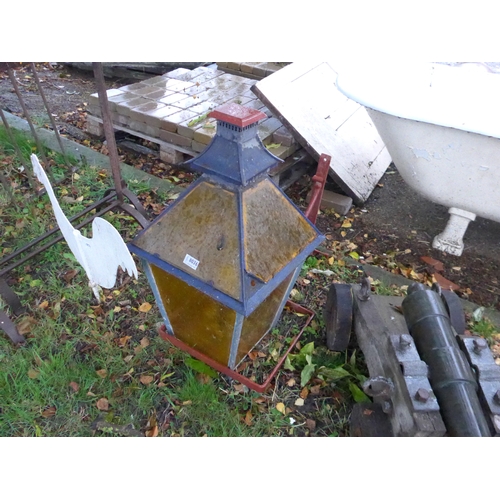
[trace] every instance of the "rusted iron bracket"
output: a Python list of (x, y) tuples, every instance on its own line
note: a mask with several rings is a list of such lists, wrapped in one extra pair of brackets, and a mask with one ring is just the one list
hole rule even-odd
[(303, 333), (306, 327), (309, 325), (315, 314), (313, 311), (288, 300), (286, 306), (298, 313), (308, 316), (307, 320), (300, 331), (292, 340), (287, 350), (279, 360), (271, 372), (262, 384), (258, 384), (248, 378), (220, 363), (194, 349), (178, 339), (173, 335), (169, 334), (164, 324), (159, 327), (158, 332), (161, 338), (167, 341), (193, 357), (198, 359), (219, 372), (241, 383), (250, 389), (260, 393), (265, 392), (285, 361), (288, 355), (296, 345)]

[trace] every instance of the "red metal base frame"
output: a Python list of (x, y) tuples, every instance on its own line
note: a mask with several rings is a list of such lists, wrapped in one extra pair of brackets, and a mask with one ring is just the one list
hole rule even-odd
[(217, 371), (234, 379), (248, 387), (248, 388), (262, 394), (266, 390), (291, 351), (297, 343), (306, 327), (309, 325), (315, 314), (312, 310), (310, 310), (291, 301), (287, 301), (286, 306), (298, 313), (309, 316), (306, 322), (299, 333), (294, 337), (289, 347), (267, 378), (262, 384), (257, 384), (248, 378), (208, 357), (178, 339), (174, 336), (167, 333), (165, 325), (160, 326), (158, 332), (161, 338), (167, 341), (213, 368)]

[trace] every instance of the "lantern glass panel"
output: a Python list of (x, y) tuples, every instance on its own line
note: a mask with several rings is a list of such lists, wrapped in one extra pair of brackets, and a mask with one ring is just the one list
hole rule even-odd
[(174, 276), (151, 264), (151, 270), (154, 278), (166, 312), (175, 337), (225, 366), (228, 362), (236, 316), (236, 312), (228, 307), (223, 305)]
[(278, 189), (271, 180), (267, 179), (243, 192), (243, 213), (245, 256), (246, 271), (250, 273), (263, 281), (268, 282), (271, 278), (294, 258), (310, 243), (314, 241), (317, 236), (316, 232), (296, 208)]
[[(150, 227), (144, 235), (138, 237), (134, 243), (145, 251), (178, 268), (234, 298), (239, 301), (241, 293), (241, 280), (239, 232), (238, 228), (239, 220), (237, 194), (205, 181), (200, 183), (183, 198), (182, 202), (174, 205)], [(185, 262), (190, 257), (195, 258), (194, 265)]]
[(273, 326), (273, 322), (277, 315), (281, 313), (280, 307), (284, 300), (294, 273), (293, 273), (283, 281), (265, 300), (262, 304), (260, 304), (254, 312), (244, 320), (236, 360), (237, 365), (243, 358), (268, 331)]

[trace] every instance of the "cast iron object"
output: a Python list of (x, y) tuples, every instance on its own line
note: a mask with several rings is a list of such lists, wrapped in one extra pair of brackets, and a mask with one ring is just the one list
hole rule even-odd
[(429, 367), (429, 376), (432, 387), (440, 406), (444, 422), (449, 436), (475, 437), (491, 436), (488, 424), (482, 410), (477, 392), (478, 386), (471, 368), (464, 354), (459, 348), (446, 307), (438, 294), (418, 282), (409, 287), (407, 296), (402, 304), (403, 313), (409, 330), (414, 340), (421, 358)]
[(344, 351), (348, 346), (352, 329), (353, 313), (353, 299), (351, 285), (334, 283), (330, 286), (324, 311), (324, 319), (326, 327), (326, 339), (328, 348), (333, 351)]

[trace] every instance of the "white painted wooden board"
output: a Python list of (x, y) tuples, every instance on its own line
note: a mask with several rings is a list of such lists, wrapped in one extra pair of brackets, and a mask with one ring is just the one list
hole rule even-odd
[(364, 107), (347, 98), (336, 87), (337, 72), (333, 68), (333, 64), (328, 62), (307, 63), (292, 63), (255, 84), (252, 89), (257, 96), (290, 131), (298, 142), (317, 160), (324, 152), (332, 157), (330, 174), (337, 184), (359, 205), (366, 201), (391, 162), (391, 157)]

